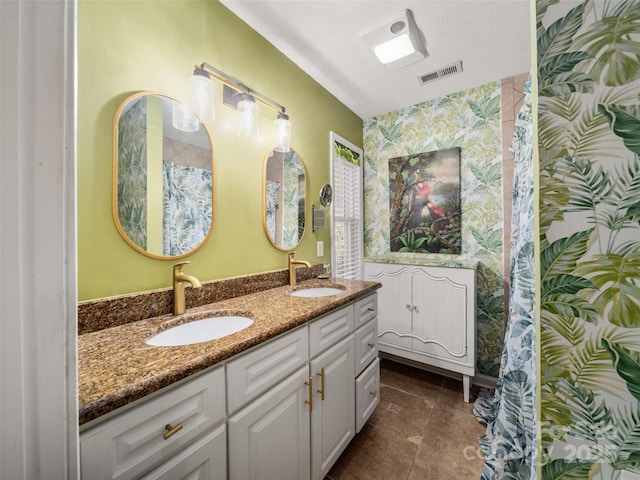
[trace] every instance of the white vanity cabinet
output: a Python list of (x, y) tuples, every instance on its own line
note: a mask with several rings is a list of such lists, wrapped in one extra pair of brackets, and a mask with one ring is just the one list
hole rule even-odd
[(179, 479), (198, 471), (207, 475), (200, 478), (217, 479), (227, 479), (226, 465), (225, 384), (224, 367), (217, 367), (193, 378), (179, 382), (160, 394), (135, 402), (118, 414), (82, 431), (80, 438), (81, 476), (86, 480)]
[(355, 435), (355, 354), (353, 330), (354, 326), (354, 312), (352, 304), (311, 323), (309, 342), (313, 357), (310, 363), (310, 375), (313, 380), (314, 399), (311, 411), (311, 480), (322, 480)]
[(379, 386), (379, 363), (377, 357), (377, 301), (374, 293), (230, 358), (226, 362), (157, 392), (87, 426), (81, 434), (81, 468), (83, 480), (181, 479), (282, 480), (322, 480), (377, 405)]
[[(363, 376), (367, 372), (367, 395), (373, 399), (369, 392), (375, 391), (376, 399), (379, 386), (377, 351), (371, 332), (376, 326), (376, 293), (329, 313), (292, 332), (286, 333), (231, 360), (227, 364), (229, 460), (229, 479), (237, 480), (323, 479), (356, 433), (356, 415), (366, 420), (376, 406), (369, 403), (367, 410), (359, 413), (356, 398), (357, 375)], [(363, 338), (368, 339), (361, 354), (357, 354), (355, 325), (361, 325)], [(362, 359), (370, 359), (366, 369), (359, 366)]]
[(462, 374), (464, 387), (464, 401), (469, 401), (470, 378), (475, 374), (476, 316), (476, 271), (472, 268), (421, 266), (364, 262), (365, 280), (381, 282), (383, 286), (378, 295), (379, 308), (378, 315), (378, 343), (380, 351), (422, 363)]
[(233, 480), (278, 480), (287, 478), (304, 480), (310, 478), (310, 433), (309, 410), (310, 395), (309, 382), (309, 354), (308, 331), (306, 326), (284, 334), (229, 361), (227, 365), (227, 376), (229, 415), (228, 423), (229, 463), (229, 478)]

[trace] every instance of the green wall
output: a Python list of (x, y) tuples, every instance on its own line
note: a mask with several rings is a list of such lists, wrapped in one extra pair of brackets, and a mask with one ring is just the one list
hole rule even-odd
[[(207, 62), (286, 106), (293, 125), (292, 146), (304, 161), (308, 173), (307, 232), (295, 256), (316, 263), (330, 260), (330, 236), (328, 228), (311, 233), (310, 211), (322, 184), (329, 181), (329, 132), (333, 130), (356, 145), (362, 145), (362, 120), (295, 65), (263, 38), (217, 1), (79, 1), (78, 11), (78, 296), (80, 301), (170, 286), (173, 261), (153, 259), (140, 254), (127, 245), (117, 232), (112, 215), (112, 139), (114, 114), (120, 103), (132, 93), (149, 89), (183, 99), (186, 82), (196, 64)], [(272, 247), (264, 233), (262, 221), (262, 179), (264, 158), (269, 150), (269, 132), (275, 114), (266, 108), (261, 109), (261, 129), (264, 139), (255, 143), (238, 140), (232, 128), (235, 110), (218, 103), (216, 121), (211, 130), (215, 151), (213, 232), (203, 247), (184, 259), (193, 262), (186, 269), (202, 281), (286, 268), (287, 254)], [(316, 257), (316, 240), (325, 242), (324, 257)]]

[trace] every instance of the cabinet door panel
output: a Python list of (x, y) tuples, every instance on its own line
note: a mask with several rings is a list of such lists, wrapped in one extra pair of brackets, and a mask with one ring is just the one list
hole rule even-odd
[(309, 407), (305, 402), (308, 398), (308, 389), (305, 383), (308, 379), (308, 366), (304, 366), (291, 376), (263, 394), (228, 420), (229, 454), (229, 478), (239, 480), (259, 480), (308, 479), (310, 475), (309, 446), (310, 440)]
[(401, 347), (408, 349), (412, 349), (412, 341), (411, 336), (412, 332), (411, 315), (411, 269), (403, 266), (368, 263), (364, 264), (365, 280), (381, 282), (384, 286), (378, 290), (378, 317), (379, 347), (382, 352), (385, 345)]
[[(313, 480), (324, 478), (335, 462), (355, 435), (355, 381), (354, 338), (352, 334), (319, 356), (311, 361), (311, 371), (315, 392), (311, 420), (312, 438), (311, 443), (312, 459), (311, 463)], [(324, 401), (318, 391), (322, 386), (321, 375), (324, 368)]]
[(413, 350), (423, 352), (439, 357), (457, 360), (462, 362), (466, 362), (466, 339), (467, 323), (466, 314), (467, 298), (469, 294), (467, 285), (463, 281), (459, 270), (432, 268), (428, 270), (422, 269), (415, 269), (413, 276), (413, 298), (414, 312), (413, 327), (414, 331)]

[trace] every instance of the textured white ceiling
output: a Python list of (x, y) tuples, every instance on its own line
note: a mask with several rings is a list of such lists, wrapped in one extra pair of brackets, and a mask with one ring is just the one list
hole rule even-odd
[[(530, 70), (530, 0), (340, 0), (220, 0), (226, 6), (363, 119), (412, 105)], [(429, 55), (421, 61), (394, 71), (386, 71), (359, 36), (359, 32), (403, 10), (410, 9), (426, 40)], [(463, 72), (422, 85), (417, 80), (418, 75), (436, 70), (459, 60), (463, 61)]]

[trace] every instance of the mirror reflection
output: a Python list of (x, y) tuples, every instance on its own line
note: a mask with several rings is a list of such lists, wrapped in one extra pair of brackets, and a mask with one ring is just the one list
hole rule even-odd
[(302, 239), (305, 229), (306, 179), (306, 172), (302, 160), (292, 148), (288, 153), (273, 151), (268, 154), (265, 160), (264, 171), (264, 226), (266, 234), (272, 244), (280, 250), (293, 250), (298, 246)]
[(141, 253), (156, 258), (178, 258), (191, 253), (202, 245), (211, 232), (213, 217), (213, 148), (210, 136), (205, 126), (196, 121), (196, 131), (185, 131), (174, 128), (174, 110), (184, 114), (186, 107), (175, 99), (162, 94), (142, 92), (125, 99), (116, 113), (114, 121), (114, 187), (113, 213), (116, 226), (123, 237), (132, 247)]

